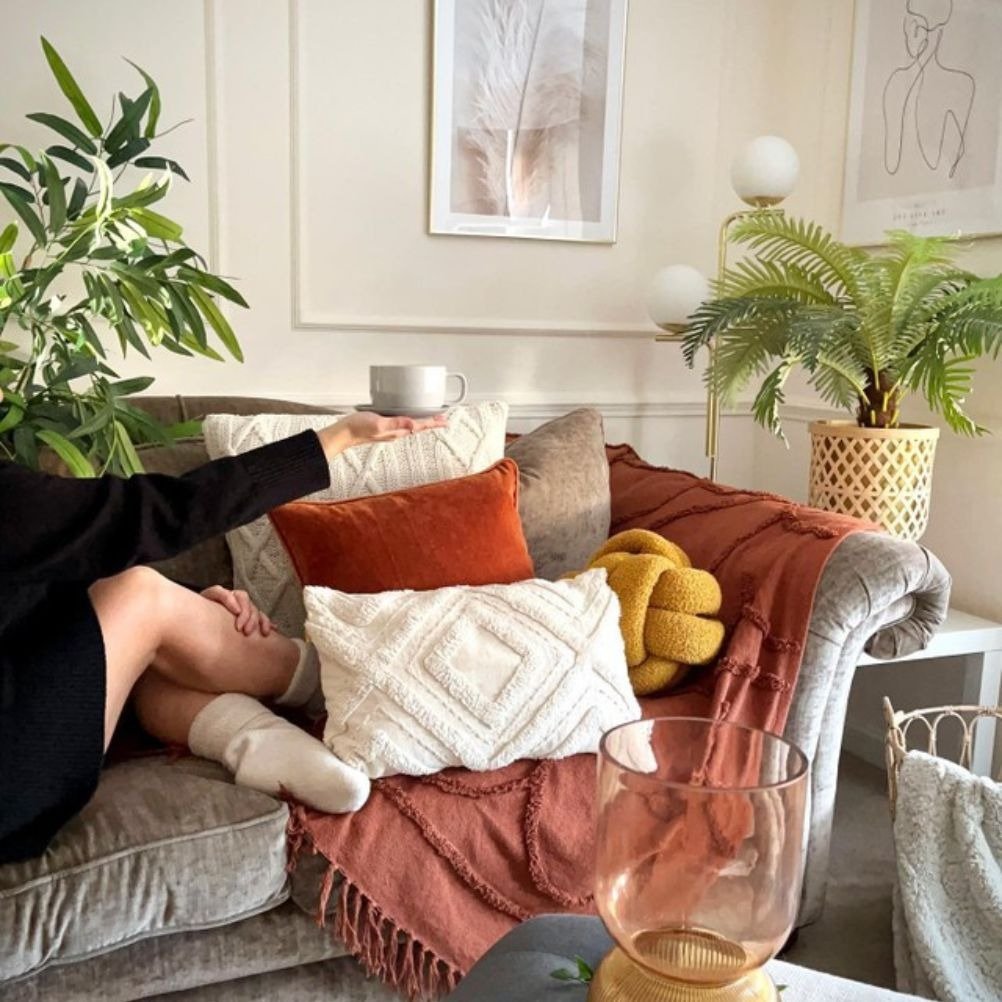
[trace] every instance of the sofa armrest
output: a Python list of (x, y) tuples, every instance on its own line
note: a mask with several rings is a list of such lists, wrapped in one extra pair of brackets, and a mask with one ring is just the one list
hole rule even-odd
[(783, 734), (805, 751), (812, 762), (812, 790), (809, 835), (800, 924), (815, 920), (823, 909), (841, 742), (853, 674), (863, 652), (886, 658), (903, 656), (925, 647), (945, 617), (950, 593), (951, 577), (937, 557), (919, 544), (876, 533), (855, 533), (843, 539), (827, 563), (816, 592), (796, 690)]

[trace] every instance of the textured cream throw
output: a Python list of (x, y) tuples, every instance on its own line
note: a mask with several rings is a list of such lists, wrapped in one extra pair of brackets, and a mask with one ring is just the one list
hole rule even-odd
[[(393, 442), (352, 448), (331, 461), (331, 487), (309, 497), (315, 501), (336, 501), (397, 490), (480, 472), (503, 458), (508, 405), (497, 401), (455, 407), (448, 412), (448, 426)], [(289, 559), (267, 516), (226, 534), (234, 565), (235, 586), (248, 592), (252, 600), (287, 635), (302, 636), (305, 618), (300, 585)], [(267, 415), (251, 416), (209, 415), (203, 424), (206, 447), (210, 458), (235, 455), (305, 430), (323, 428), (335, 420), (329, 415)]]
[(596, 749), (602, 732), (641, 715), (628, 678), (616, 596), (607, 585), (605, 570), (594, 570), (575, 579), (551, 582), (538, 579), (507, 585), (447, 588), (426, 592), (397, 591), (363, 597), (317, 587), (305, 589), (309, 636), (320, 652), (322, 682), (329, 716), (323, 740), (337, 757), (373, 778), (398, 774), (421, 776), (455, 765), (478, 771), (497, 769), (519, 759), (560, 758)]

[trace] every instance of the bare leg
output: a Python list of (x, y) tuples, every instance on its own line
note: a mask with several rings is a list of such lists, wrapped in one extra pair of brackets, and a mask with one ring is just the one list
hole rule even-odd
[[(138, 694), (140, 717), (148, 715), (154, 736), (167, 740), (178, 740), (177, 735), (186, 735), (196, 695), (235, 692), (266, 698), (279, 696), (289, 684), (299, 656), (298, 647), (281, 634), (245, 636), (235, 628), (233, 616), (221, 606), (171, 582), (150, 568), (138, 567), (93, 584), (89, 592), (104, 636), (107, 677), (105, 728), (106, 747), (130, 692), (143, 673), (152, 666), (162, 682), (173, 683), (168, 691), (154, 680)], [(196, 692), (183, 695), (184, 689)]]
[(95, 584), (89, 591), (104, 637), (107, 672), (106, 747), (129, 692), (134, 690), (138, 716), (146, 729), (155, 736), (172, 743), (187, 743), (194, 753), (225, 765), (238, 784), (276, 796), (285, 791), (316, 809), (332, 813), (357, 810), (365, 803), (371, 787), (367, 776), (341, 762), (319, 740), (268, 710), (257, 698), (285, 696), (297, 672), (301, 653), (298, 645), (279, 634), (246, 636), (235, 627), (234, 615), (218, 604), (173, 584), (151, 569), (137, 568)]

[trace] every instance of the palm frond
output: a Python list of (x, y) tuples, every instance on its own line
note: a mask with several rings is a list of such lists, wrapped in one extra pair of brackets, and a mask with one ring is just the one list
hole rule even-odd
[(752, 412), (755, 421), (788, 444), (780, 418), (780, 408), (785, 402), (784, 388), (786, 381), (798, 362), (797, 356), (787, 356), (766, 376), (752, 403)]
[(826, 402), (843, 409), (852, 410), (866, 391), (867, 370), (860, 367), (852, 351), (848, 351), (843, 354), (820, 354), (810, 382)]
[(837, 306), (801, 307), (790, 319), (790, 347), (801, 359), (803, 366), (810, 371), (814, 371), (819, 357), (824, 354), (839, 355), (852, 350), (859, 322), (858, 316)]
[(702, 303), (692, 315), (683, 333), (682, 350), (687, 366), (693, 367), (697, 351), (730, 328), (741, 328), (753, 330), (757, 322), (774, 323), (791, 315), (798, 305), (797, 300), (746, 296), (742, 297), (715, 299)]
[(731, 241), (745, 246), (756, 254), (760, 260), (774, 263), (783, 268), (798, 267), (821, 284), (836, 297), (854, 297), (858, 286), (859, 270), (867, 262), (863, 253), (840, 243), (818, 224), (793, 218), (778, 212), (763, 211), (751, 214), (738, 221), (731, 230)]
[(769, 296), (796, 300), (805, 304), (833, 304), (837, 301), (817, 276), (798, 266), (782, 267), (775, 262), (746, 257), (728, 268), (720, 281), (714, 283), (715, 289), (720, 296), (726, 298), (761, 297)]
[(788, 338), (788, 326), (785, 316), (779, 315), (769, 318), (758, 318), (749, 324), (729, 327), (714, 340), (714, 363), (707, 373), (707, 381), (712, 382), (714, 390), (726, 404), (732, 404), (753, 378), (766, 372), (772, 360), (786, 355)]

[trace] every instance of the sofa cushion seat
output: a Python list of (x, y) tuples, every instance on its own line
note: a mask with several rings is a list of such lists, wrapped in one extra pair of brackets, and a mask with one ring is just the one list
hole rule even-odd
[(106, 770), (91, 802), (59, 834), (42, 857), (0, 867), (0, 981), (34, 973), (50, 965), (76, 962), (151, 936), (228, 924), (274, 907), (288, 896), (285, 834), (288, 808), (269, 796), (233, 785), (218, 766), (194, 758), (171, 763), (164, 756), (122, 763)]

